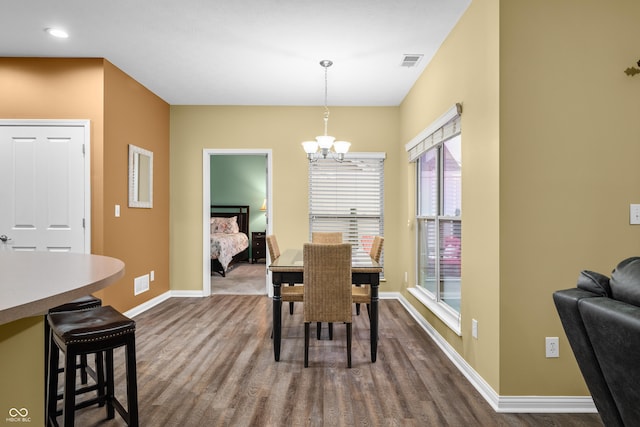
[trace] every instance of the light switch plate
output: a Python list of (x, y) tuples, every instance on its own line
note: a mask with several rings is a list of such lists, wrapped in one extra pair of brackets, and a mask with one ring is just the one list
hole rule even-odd
[(630, 224), (640, 224), (640, 204), (630, 204)]

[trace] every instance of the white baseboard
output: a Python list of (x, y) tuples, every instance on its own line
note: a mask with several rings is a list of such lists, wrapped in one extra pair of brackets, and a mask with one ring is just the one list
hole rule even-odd
[(440, 348), (474, 387), (480, 393), (496, 412), (527, 413), (596, 413), (597, 410), (590, 396), (500, 396), (495, 391), (451, 346), (437, 331), (408, 301), (401, 293), (381, 293), (380, 298), (389, 299), (398, 299), (403, 306)]
[[(426, 320), (408, 301), (403, 295), (397, 292), (380, 292), (379, 299), (397, 299), (407, 311), (434, 341), (444, 353), (484, 398), (496, 412), (511, 413), (595, 413), (597, 412), (591, 396), (499, 396), (489, 384), (474, 370)], [(188, 291), (172, 290), (152, 299), (124, 313), (128, 317), (133, 317), (173, 297), (204, 297), (203, 291)]]
[(203, 297), (203, 291), (190, 291), (170, 290), (135, 307), (127, 312), (123, 313), (126, 316), (131, 318), (136, 316), (148, 310), (172, 297)]
[(170, 291), (172, 297), (203, 297), (205, 296), (203, 292), (204, 291), (198, 290), (172, 290), (174, 291)]

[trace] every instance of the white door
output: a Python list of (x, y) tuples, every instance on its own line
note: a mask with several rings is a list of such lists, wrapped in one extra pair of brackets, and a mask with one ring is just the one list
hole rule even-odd
[(90, 220), (86, 215), (90, 201), (89, 195), (88, 162), (85, 153), (88, 142), (88, 122), (82, 121), (75, 125), (58, 125), (51, 121), (44, 121), (39, 126), (29, 122), (7, 121), (0, 121), (0, 250), (41, 251), (57, 251), (83, 253), (89, 252), (86, 223)]

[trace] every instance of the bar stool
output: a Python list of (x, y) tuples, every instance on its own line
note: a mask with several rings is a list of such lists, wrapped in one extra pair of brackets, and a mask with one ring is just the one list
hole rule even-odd
[[(81, 370), (81, 382), (84, 386), (88, 381), (88, 373), (96, 381), (96, 385), (90, 388), (82, 389), (77, 391), (78, 394), (89, 391), (95, 390), (99, 387), (104, 385), (103, 363), (102, 353), (96, 353), (96, 357), (95, 362), (96, 366), (96, 370), (91, 370), (88, 366), (86, 354), (80, 356), (80, 362), (76, 368)], [(74, 300), (70, 302), (49, 309), (48, 313), (62, 312), (67, 311), (77, 311), (86, 310), (102, 306), (102, 299), (89, 295)], [(48, 323), (45, 318), (44, 327), (45, 349), (45, 384), (48, 377), (49, 352), (52, 346), (50, 339), (50, 329)], [(59, 373), (65, 370), (59, 367), (57, 371)], [(57, 398), (62, 399), (61, 395)]]
[[(106, 403), (108, 420), (114, 418), (116, 409), (129, 426), (138, 426), (138, 413), (135, 344), (135, 322), (120, 313), (111, 306), (103, 306), (88, 310), (80, 311), (49, 313), (46, 318), (50, 328), (51, 343), (57, 347), (51, 349), (49, 356), (49, 375), (47, 381), (46, 415), (47, 425), (57, 426), (57, 397), (58, 380), (57, 369), (60, 351), (65, 354), (64, 366), (63, 418), (65, 427), (74, 426), (75, 410), (97, 403)], [(76, 356), (104, 352), (106, 369), (106, 387), (99, 391), (96, 398), (75, 404), (76, 386)], [(113, 350), (125, 345), (127, 402), (128, 411), (114, 395), (114, 381)]]

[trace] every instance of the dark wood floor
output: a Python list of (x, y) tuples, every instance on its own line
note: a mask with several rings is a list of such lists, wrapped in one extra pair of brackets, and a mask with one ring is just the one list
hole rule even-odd
[[(378, 361), (372, 365), (369, 356), (368, 321), (366, 315), (354, 316), (353, 368), (346, 368), (345, 327), (335, 324), (334, 341), (328, 341), (326, 326), (322, 341), (311, 340), (309, 369), (303, 367), (304, 337), (301, 305), (297, 304), (294, 317), (285, 310), (281, 361), (274, 362), (271, 338), (271, 300), (265, 296), (234, 296), (220, 295), (207, 298), (173, 298), (136, 317), (137, 359), (141, 426), (455, 426), (603, 426), (597, 414), (499, 414), (495, 412), (408, 314), (397, 301), (387, 300), (380, 301), (380, 337)], [(117, 414), (115, 420), (104, 421), (104, 408), (93, 407), (78, 411), (76, 426), (119, 426), (124, 424)], [(124, 396), (122, 353), (116, 351), (116, 394)]]

